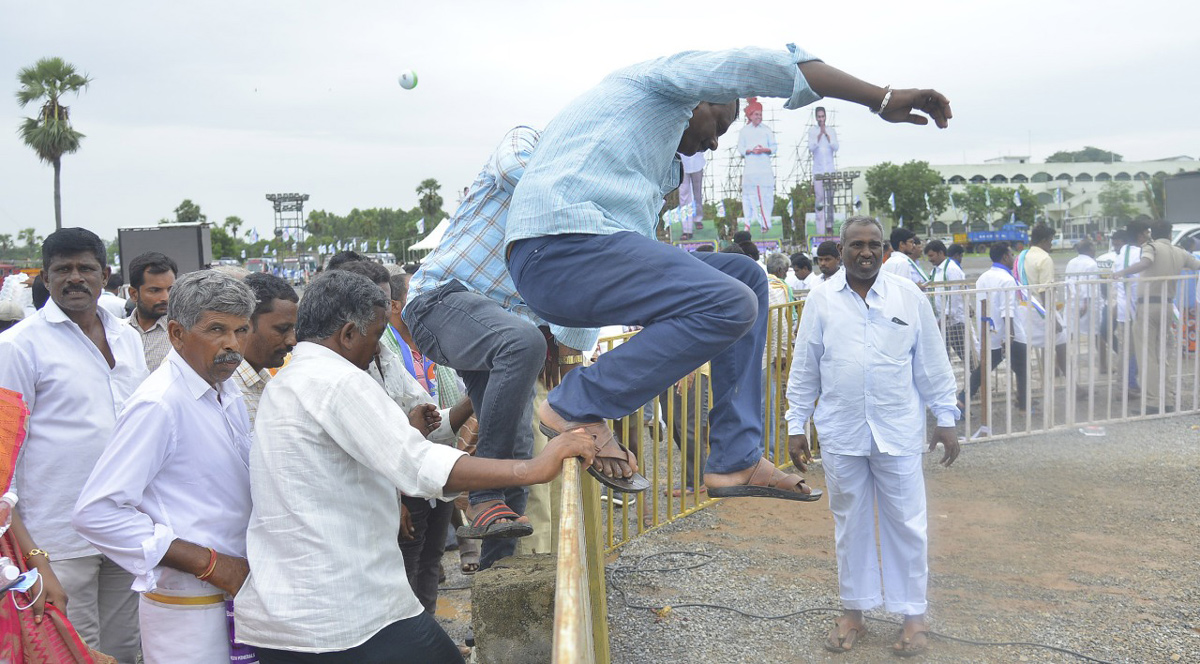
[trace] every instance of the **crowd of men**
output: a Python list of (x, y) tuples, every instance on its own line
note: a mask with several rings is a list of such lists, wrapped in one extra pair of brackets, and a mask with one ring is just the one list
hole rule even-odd
[[(859, 80), (792, 46), (678, 54), (624, 68), (572, 102), (542, 131), (519, 126), (505, 134), (466, 193), (439, 246), (412, 277), (349, 254), (337, 255), (301, 295), (276, 276), (211, 269), (184, 274), (163, 254), (138, 255), (128, 266), (130, 301), (102, 294), (111, 276), (103, 241), (89, 230), (67, 227), (48, 236), (41, 250), (47, 301), (0, 336), (0, 386), (21, 394), (31, 414), (13, 482), (28, 563), (44, 573), (43, 601), (63, 606), (84, 641), (124, 662), (149, 662), (461, 662), (463, 654), (432, 617), (450, 498), (466, 492), (461, 536), (483, 541), (479, 567), (486, 568), (548, 527), (536, 490), (574, 457), (611, 492), (638, 493), (649, 487), (636, 457), (605, 422), (636, 412), (706, 365), (708, 455), (682, 490), (706, 489), (712, 497), (760, 497), (812, 503), (823, 494), (763, 455), (764, 420), (773, 419), (762, 379), (769, 307), (807, 293), (795, 340), (786, 388), (789, 453), (801, 473), (811, 459), (805, 428), (810, 417), (821, 434), (843, 609), (824, 645), (833, 652), (849, 651), (866, 629), (863, 612), (881, 605), (905, 617), (891, 650), (902, 656), (925, 652), (928, 568), (922, 448), (943, 445), (946, 466), (959, 455), (956, 423), (976, 382), (957, 388), (948, 354), (970, 355), (966, 313), (938, 283), (962, 282), (961, 248), (921, 240), (902, 227), (886, 238), (878, 220), (854, 216), (813, 256), (769, 256), (762, 270), (752, 241), (733, 252), (686, 252), (654, 239), (662, 197), (681, 183), (683, 157), (711, 149), (739, 118), (741, 98), (782, 98), (794, 109), (826, 96), (857, 103), (890, 122), (948, 125), (950, 102), (934, 90), (881, 88)], [(1018, 254), (998, 243), (978, 287), (1005, 286), (1007, 296), (986, 300), (1001, 355), (1035, 342), (1064, 334), (1056, 316), (1030, 306), (1054, 279), (1048, 252), (1053, 233), (1035, 229), (1031, 248)], [(1169, 245), (1170, 227), (1132, 228), (1118, 275), (1162, 276), (1200, 267), (1200, 260)], [(599, 328), (613, 323), (640, 327), (631, 339), (589, 363)], [(1157, 327), (1137, 339), (1146, 393), (1158, 384)], [(1161, 319), (1172, 295), (1159, 287), (1129, 306)], [(926, 407), (937, 420), (931, 438), (925, 435)]]

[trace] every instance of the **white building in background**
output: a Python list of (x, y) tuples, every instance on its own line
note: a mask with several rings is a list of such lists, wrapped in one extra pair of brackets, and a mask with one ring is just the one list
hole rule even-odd
[[(1186, 155), (1151, 161), (1119, 162), (1032, 163), (1025, 156), (1010, 156), (987, 160), (984, 164), (932, 165), (953, 193), (963, 192), (968, 184), (987, 184), (1015, 189), (1023, 185), (1037, 196), (1047, 220), (1069, 238), (1089, 230), (1110, 231), (1115, 220), (1102, 219), (1098, 196), (1107, 182), (1129, 182), (1139, 211), (1149, 213), (1146, 186), (1151, 178), (1160, 174), (1167, 176), (1200, 169), (1200, 162)], [(977, 230), (990, 230), (979, 224), (967, 230), (963, 226), (960, 214), (949, 208), (930, 225), (930, 233), (935, 236)], [(886, 207), (873, 211), (868, 200), (866, 177), (860, 177), (855, 182), (853, 190), (855, 197), (863, 202), (862, 213), (890, 220), (890, 211)], [(991, 227), (995, 228), (1009, 221), (1007, 210), (1011, 208), (1011, 201), (993, 201), (998, 211)], [(865, 173), (869, 167), (856, 166), (838, 170), (855, 170)], [(1057, 189), (1062, 189), (1061, 203), (1056, 202)]]

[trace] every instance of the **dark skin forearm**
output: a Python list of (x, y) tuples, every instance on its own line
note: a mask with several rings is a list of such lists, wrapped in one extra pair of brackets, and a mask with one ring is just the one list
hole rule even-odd
[(480, 489), (500, 489), (549, 482), (559, 474), (564, 460), (573, 457), (580, 457), (587, 466), (591, 464), (595, 454), (594, 440), (580, 429), (561, 434), (550, 440), (542, 452), (532, 459), (524, 460), (487, 459), (464, 455), (457, 460), (442, 490), (447, 494)]
[(863, 81), (836, 68), (819, 61), (809, 61), (797, 65), (812, 89), (823, 97), (830, 97), (853, 102), (877, 110), (886, 92), (884, 88)]
[(460, 428), (473, 414), (473, 407), (469, 398), (465, 397), (449, 410), (449, 419), (450, 425), (453, 431), (457, 432)]
[[(40, 623), (43, 617), (45, 604), (53, 604), (59, 609), (65, 611), (67, 604), (68, 598), (53, 570), (48, 557), (40, 554), (29, 557), (26, 562), (29, 569), (36, 569), (41, 577), (44, 590), (38, 597), (33, 606), (33, 612), (35, 623)], [(16, 539), (19, 550), (16, 554), (23, 557), (38, 547), (21, 520), (15, 509), (12, 513), (10, 529)]]
[[(865, 106), (874, 111), (878, 111), (887, 93), (886, 89), (863, 81), (823, 62), (810, 61), (797, 65), (814, 91), (822, 96), (846, 100)], [(896, 123), (902, 122), (922, 125), (928, 122), (924, 115), (918, 115), (917, 110), (932, 118), (939, 128), (946, 128), (952, 115), (949, 102), (943, 94), (931, 89), (902, 89), (896, 88), (880, 114), (885, 121)]]
[[(168, 567), (199, 577), (207, 570), (210, 559), (209, 549), (180, 539), (174, 539), (160, 563)], [(230, 556), (218, 553), (216, 565), (206, 581), (232, 596), (237, 595), (249, 571), (248, 563), (245, 558)]]

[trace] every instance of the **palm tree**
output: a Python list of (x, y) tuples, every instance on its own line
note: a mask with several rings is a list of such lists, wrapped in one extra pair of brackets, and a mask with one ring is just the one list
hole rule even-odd
[(32, 67), (23, 68), (18, 75), (20, 86), (15, 96), (23, 108), (32, 102), (43, 101), (37, 118), (24, 118), (19, 132), (25, 143), (32, 148), (41, 160), (54, 166), (54, 201), (56, 229), (62, 229), (60, 174), (62, 155), (77, 152), (84, 135), (71, 127), (68, 107), (61, 105), (60, 99), (69, 92), (77, 94), (92, 81), (87, 75), (78, 74), (74, 67), (60, 58), (42, 58)]
[(431, 226), (436, 224), (444, 214), (441, 209), (443, 198), (437, 193), (440, 189), (440, 185), (436, 179), (424, 179), (416, 189), (416, 193), (420, 196), (419, 206), (424, 217)]

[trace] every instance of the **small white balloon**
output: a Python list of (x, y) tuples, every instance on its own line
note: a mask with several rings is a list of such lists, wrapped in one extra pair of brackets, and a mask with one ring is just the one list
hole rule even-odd
[(399, 83), (401, 87), (407, 90), (411, 90), (417, 85), (418, 79), (417, 75), (413, 70), (409, 69), (402, 72), (399, 76)]

